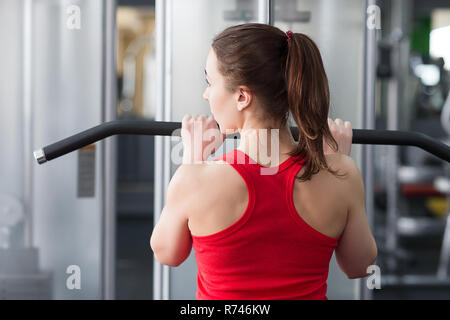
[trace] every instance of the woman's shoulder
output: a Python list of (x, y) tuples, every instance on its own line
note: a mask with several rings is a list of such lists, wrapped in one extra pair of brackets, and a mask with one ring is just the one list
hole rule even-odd
[(242, 198), (246, 196), (246, 183), (242, 180), (240, 175), (226, 162), (219, 159), (214, 161), (204, 161), (201, 163), (189, 165), (182, 165), (181, 171), (184, 171), (183, 178), (188, 180), (189, 182), (186, 181), (185, 195), (191, 196), (195, 204), (195, 210), (192, 210), (192, 216), (189, 217), (194, 219), (197, 214), (205, 215), (212, 211), (218, 213), (220, 206), (228, 211), (226, 203), (242, 201)]
[(326, 154), (325, 156), (328, 166), (335, 170), (339, 170), (339, 169), (351, 172), (353, 175), (358, 168), (354, 160), (349, 156), (344, 154), (339, 153), (335, 153), (333, 154)]
[(201, 195), (204, 202), (210, 198), (215, 198), (221, 194), (225, 190), (230, 188), (230, 172), (225, 169), (220, 169), (226, 167), (215, 161), (203, 161), (190, 164), (182, 164), (177, 168), (172, 177), (170, 182), (169, 187), (184, 197), (190, 197), (195, 200)]
[(359, 188), (363, 185), (363, 181), (361, 173), (356, 163), (350, 156), (343, 154), (330, 154), (326, 156), (327, 163), (330, 169), (337, 171), (337, 174), (344, 175), (340, 177), (336, 176), (329, 172), (326, 172), (326, 176), (330, 179), (326, 179), (338, 184), (340, 189), (344, 192), (350, 194), (354, 192), (355, 188)]
[(226, 161), (220, 160), (216, 160), (212, 161), (206, 161), (198, 162), (191, 164), (183, 164), (179, 166), (174, 175), (180, 176), (180, 179), (188, 179), (192, 183), (196, 183), (202, 186), (207, 186), (213, 184), (217, 184), (217, 181), (222, 181), (228, 177), (230, 171), (230, 167)]

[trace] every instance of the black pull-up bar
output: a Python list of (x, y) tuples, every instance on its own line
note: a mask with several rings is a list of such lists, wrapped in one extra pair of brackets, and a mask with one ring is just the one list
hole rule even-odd
[[(181, 129), (181, 122), (175, 122), (153, 121), (147, 120), (116, 120), (101, 124), (54, 143), (34, 152), (34, 155), (39, 164), (46, 162), (113, 135), (122, 134), (157, 135), (166, 136), (181, 135), (172, 133), (177, 129)], [(353, 129), (353, 144), (397, 145), (414, 146), (418, 147), (450, 163), (450, 147), (447, 145), (422, 133), (399, 131), (358, 129)], [(291, 131), (294, 138), (298, 136), (298, 127), (291, 127)], [(225, 138), (239, 138), (239, 133), (229, 135)]]

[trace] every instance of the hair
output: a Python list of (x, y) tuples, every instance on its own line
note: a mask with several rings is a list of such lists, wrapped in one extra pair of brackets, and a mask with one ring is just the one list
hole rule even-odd
[(310, 180), (313, 174), (318, 173), (322, 169), (326, 169), (335, 176), (340, 176), (336, 171), (328, 167), (323, 150), (323, 137), (334, 151), (338, 151), (338, 145), (331, 133), (327, 122), (330, 96), (327, 78), (319, 50), (314, 42), (307, 36), (301, 33), (292, 33), (289, 42), (286, 33), (275, 27), (270, 25), (256, 23), (249, 23), (229, 27), (213, 38), (212, 47), (217, 57), (219, 73), (224, 76), (226, 89), (233, 92), (241, 85), (246, 85), (261, 103), (263, 114), (283, 126), (287, 124), (290, 111), (299, 129), (298, 134), (297, 145), (294, 151), (287, 153), (291, 156), (305, 158), (303, 173), (298, 179), (302, 181)]

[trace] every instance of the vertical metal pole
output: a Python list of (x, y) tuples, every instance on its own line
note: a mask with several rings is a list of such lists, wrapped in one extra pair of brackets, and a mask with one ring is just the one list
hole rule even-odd
[(258, 20), (257, 18), (258, 23), (268, 24), (268, 0), (258, 0), (257, 3), (257, 10), (258, 10), (257, 14)]
[(274, 25), (275, 13), (275, 0), (268, 0), (268, 24), (270, 25)]
[[(376, 68), (376, 51), (377, 47), (376, 40), (376, 29), (368, 29), (366, 22), (368, 18), (367, 8), (372, 5), (376, 5), (376, 0), (366, 0), (366, 5), (364, 9), (364, 66), (363, 116), (363, 129), (374, 129), (375, 125), (375, 90)], [(365, 201), (367, 218), (372, 231), (374, 228), (374, 204), (373, 197), (374, 193), (373, 162), (373, 150), (371, 145), (362, 145), (362, 172), (365, 188)], [(360, 299), (372, 299), (372, 292), (367, 288), (366, 281), (359, 279)]]
[[(156, 85), (156, 110), (155, 121), (164, 121), (165, 77), (165, 53), (166, 3), (164, 0), (156, 0), (155, 5), (155, 30), (156, 72), (157, 76)], [(160, 214), (163, 208), (164, 199), (163, 184), (163, 162), (164, 158), (163, 149), (163, 136), (155, 136), (155, 159), (154, 204), (154, 226), (158, 222)], [(153, 265), (153, 300), (161, 300), (162, 296), (162, 265), (154, 258)]]
[[(398, 167), (398, 146), (387, 146), (386, 149), (387, 153), (386, 160), (386, 180), (387, 204), (386, 239), (386, 248), (388, 251), (387, 265), (390, 271), (395, 271), (397, 267), (397, 261), (395, 255), (397, 247), (397, 224), (398, 216), (397, 212), (398, 208), (398, 181), (397, 177)], [(399, 81), (398, 77), (399, 57), (399, 44), (395, 39), (392, 46), (392, 51), (391, 55), (393, 71), (393, 77), (389, 79), (388, 83), (387, 104), (387, 130), (398, 130), (398, 106), (399, 102), (398, 95), (398, 87)], [(393, 9), (392, 15), (393, 19), (399, 12)]]
[[(164, 117), (164, 121), (171, 121), (172, 99), (171, 100), (172, 92), (172, 19), (173, 17), (172, 12), (173, 0), (166, 0), (166, 13), (165, 46), (165, 80)], [(165, 135), (164, 140), (164, 159), (163, 166), (164, 172), (163, 187), (163, 199), (166, 200), (166, 190), (171, 178), (171, 160), (170, 156), (171, 146), (171, 138)], [(170, 267), (165, 265), (163, 268), (163, 279), (162, 292), (163, 300), (169, 300), (170, 296)]]
[(257, 2), (258, 18), (258, 22), (266, 24), (273, 25), (274, 21), (273, 20), (273, 12), (274, 0), (258, 0)]
[(33, 160), (31, 155), (34, 148), (33, 141), (33, 120), (32, 97), (32, 46), (33, 42), (32, 31), (32, 0), (24, 0), (23, 28), (23, 109), (24, 124), (23, 128), (24, 154), (24, 197), (23, 201), (25, 214), (24, 221), (24, 246), (28, 248), (33, 246), (33, 219), (32, 210), (33, 188)]
[[(447, 280), (448, 276), (448, 267), (450, 259), (450, 254), (449, 256), (450, 250), (450, 213), (447, 213), (447, 217), (445, 219), (445, 226), (442, 243), (441, 247), (440, 256), (437, 272), (437, 278), (441, 280)], [(450, 203), (450, 196), (447, 195), (447, 203)]]
[[(404, 86), (404, 74), (408, 74), (408, 56), (405, 57), (405, 50), (404, 41), (402, 41), (405, 27), (405, 21), (409, 21), (411, 14), (411, 9), (408, 1), (402, 0), (398, 1), (392, 1), (390, 9), (391, 9), (390, 26), (392, 49), (391, 57), (392, 61), (393, 75), (389, 80), (388, 84), (387, 109), (387, 130), (400, 130), (399, 115), (400, 109), (403, 105), (402, 95)], [(386, 247), (389, 253), (389, 257), (387, 263), (389, 270), (394, 271), (397, 269), (397, 260), (395, 256), (398, 244), (398, 234), (397, 230), (398, 212), (398, 163), (399, 159), (397, 146), (387, 146), (386, 166), (387, 182), (386, 188), (387, 192), (387, 211), (386, 234)], [(405, 125), (409, 126), (409, 122), (405, 121)], [(408, 115), (406, 115), (406, 120), (409, 120)]]
[[(115, 269), (116, 227), (116, 208), (115, 204), (116, 194), (116, 137), (110, 137), (101, 142), (101, 150), (102, 184), (103, 188), (102, 197), (102, 206), (103, 210), (102, 217), (102, 257), (101, 262), (102, 278), (102, 299), (111, 300), (115, 298)], [(117, 84), (116, 73), (116, 0), (103, 0), (103, 21), (102, 30), (103, 40), (102, 91), (102, 122), (111, 121), (116, 119), (116, 88)]]

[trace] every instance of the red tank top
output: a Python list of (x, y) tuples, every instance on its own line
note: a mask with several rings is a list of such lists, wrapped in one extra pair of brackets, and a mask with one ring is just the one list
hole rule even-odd
[[(332, 238), (323, 234), (310, 226), (298, 215), (293, 202), (293, 188), (294, 178), (305, 161), (291, 157), (275, 168), (266, 168), (257, 163), (242, 151), (235, 149), (213, 160), (224, 160), (234, 168), (245, 181), (249, 196), (248, 205), (242, 217), (228, 228), (208, 236), (192, 236), (192, 242), (198, 269), (196, 299), (236, 300), (255, 300), (326, 299), (329, 263), (339, 238)], [(266, 170), (272, 170), (271, 174)]]

